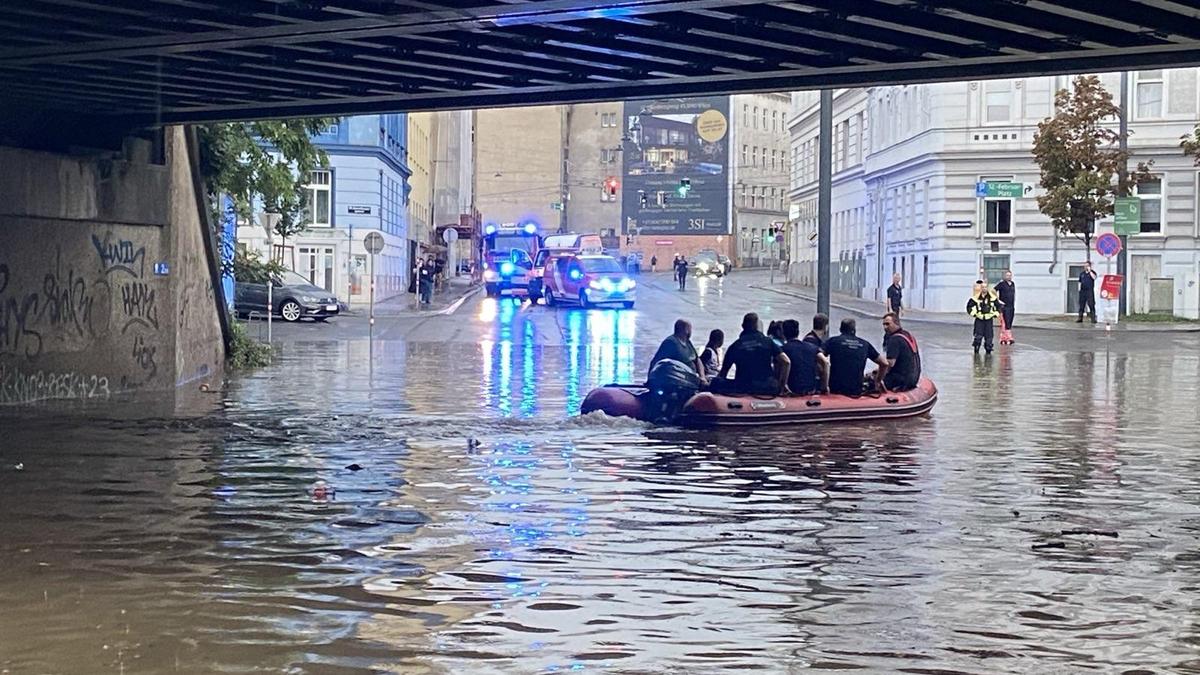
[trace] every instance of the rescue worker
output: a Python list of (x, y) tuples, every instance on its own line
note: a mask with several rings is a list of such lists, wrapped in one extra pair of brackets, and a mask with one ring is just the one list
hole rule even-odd
[(684, 319), (677, 319), (673, 328), (673, 334), (663, 341), (650, 362), (651, 371), (655, 364), (664, 359), (671, 359), (687, 365), (693, 369), (703, 382), (706, 378), (705, 370), (695, 349), (691, 342), (692, 328), (691, 323)]
[(800, 325), (798, 321), (790, 319), (782, 322), (782, 331), (786, 339), (783, 350), (791, 362), (788, 384), (788, 388), (796, 395), (808, 395), (829, 392), (829, 361), (827, 356), (821, 352), (820, 346), (800, 339)]
[(992, 353), (994, 336), (994, 321), (1000, 312), (1000, 302), (995, 292), (988, 287), (986, 283), (977, 281), (974, 286), (973, 292), (966, 306), (967, 312), (974, 320), (972, 347), (977, 355), (982, 343), (988, 355)]
[(768, 327), (767, 334), (778, 346), (782, 347), (786, 340), (783, 333), (782, 321), (771, 321)]
[(1092, 268), (1090, 261), (1084, 263), (1084, 268), (1079, 277), (1078, 306), (1078, 318), (1076, 323), (1082, 323), (1084, 314), (1086, 309), (1092, 324), (1097, 323), (1095, 303), (1095, 282), (1097, 275)]
[(823, 313), (818, 313), (813, 316), (812, 323), (812, 330), (802, 339), (806, 342), (813, 344), (819, 348), (823, 348), (826, 341), (829, 337), (829, 317)]
[[(840, 323), (840, 334), (829, 339), (825, 344), (824, 349), (830, 360), (829, 388), (831, 393), (854, 397), (862, 396), (869, 379), (872, 390), (878, 390), (889, 364), (872, 344), (856, 335), (856, 320), (847, 317)], [(877, 364), (878, 368), (869, 376), (864, 375), (865, 367), (868, 360)]]
[(917, 387), (921, 374), (921, 362), (917, 342), (909, 332), (902, 328), (899, 316), (894, 313), (889, 313), (883, 316), (882, 324), (885, 332), (884, 345), (884, 355), (889, 365), (883, 380), (884, 387), (889, 391), (907, 391)]
[[(743, 394), (775, 396), (789, 393), (787, 386), (790, 369), (790, 361), (781, 348), (761, 332), (761, 324), (756, 313), (748, 313), (743, 317), (741, 334), (726, 353), (726, 358), (717, 377), (711, 382), (711, 390), (717, 393), (734, 395)], [(735, 377), (732, 381), (726, 377), (731, 367), (735, 368)]]

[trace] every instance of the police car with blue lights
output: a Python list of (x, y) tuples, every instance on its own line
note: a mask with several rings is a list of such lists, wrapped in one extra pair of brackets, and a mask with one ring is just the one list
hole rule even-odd
[(530, 283), (533, 276), (533, 257), (541, 247), (542, 240), (537, 223), (531, 220), (518, 223), (488, 223), (483, 226), (481, 244), (482, 277), (487, 295), (491, 297), (499, 297), (505, 292), (526, 296), (530, 294)]

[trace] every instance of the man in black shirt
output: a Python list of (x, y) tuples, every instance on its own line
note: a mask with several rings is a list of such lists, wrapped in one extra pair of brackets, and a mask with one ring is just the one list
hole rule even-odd
[(699, 375), (701, 382), (705, 380), (706, 375), (697, 353), (690, 340), (693, 328), (689, 322), (683, 319), (679, 319), (675, 322), (673, 335), (663, 341), (650, 362), (650, 370), (658, 362), (665, 359), (672, 359), (683, 363), (691, 367)]
[(1096, 323), (1096, 314), (1094, 289), (1096, 277), (1097, 276), (1091, 265), (1090, 261), (1085, 262), (1084, 269), (1079, 276), (1078, 309), (1078, 316), (1077, 323), (1082, 323), (1084, 314), (1086, 309), (1092, 323)]
[(902, 309), (902, 276), (897, 273), (893, 275), (892, 285), (887, 288), (887, 294), (886, 311), (892, 313), (899, 315)]
[(673, 265), (675, 275), (680, 292), (686, 290), (686, 286), (688, 275), (688, 270), (689, 264), (686, 258), (681, 255), (677, 255)]
[(809, 395), (828, 391), (829, 372), (828, 367), (828, 359), (817, 345), (799, 339), (800, 326), (798, 321), (790, 319), (782, 322), (783, 335), (786, 341), (783, 346), (783, 351), (790, 361), (790, 372), (788, 380), (788, 387), (792, 393), (800, 395)]
[[(786, 394), (790, 367), (789, 359), (772, 339), (761, 332), (761, 327), (757, 313), (748, 313), (743, 318), (741, 335), (726, 351), (725, 359), (718, 377), (712, 383), (711, 389), (715, 392), (726, 394), (750, 394), (771, 396)], [(726, 376), (731, 367), (736, 368), (734, 381), (728, 380)]]
[(994, 289), (1002, 305), (1001, 312), (1005, 327), (1010, 330), (1012, 329), (1015, 316), (1015, 285), (1012, 279), (1012, 274), (1011, 270), (1006, 270), (1004, 274), (1003, 280), (997, 283)]
[(829, 320), (828, 316), (822, 313), (818, 313), (814, 315), (812, 322), (812, 329), (803, 339), (804, 342), (812, 344), (821, 349), (828, 337), (828, 328)]
[(857, 397), (863, 393), (865, 364), (869, 359), (880, 366), (875, 372), (874, 377), (877, 386), (888, 367), (888, 363), (870, 343), (856, 336), (856, 323), (854, 319), (846, 318), (841, 322), (840, 335), (826, 341), (825, 350), (830, 360), (830, 373), (829, 386), (831, 393)]
[(918, 345), (914, 337), (901, 327), (900, 320), (895, 314), (889, 313), (883, 317), (883, 327), (885, 332), (884, 347), (888, 366), (883, 381), (885, 388), (890, 391), (906, 391), (917, 387), (921, 374), (921, 364)]

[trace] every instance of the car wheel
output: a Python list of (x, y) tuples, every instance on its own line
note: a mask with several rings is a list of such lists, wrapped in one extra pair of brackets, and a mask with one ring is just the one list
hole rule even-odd
[(288, 322), (297, 322), (303, 316), (303, 309), (295, 300), (287, 300), (280, 306), (280, 313), (283, 319)]
[(550, 288), (546, 288), (545, 291), (544, 296), (547, 306), (551, 306), (551, 307), (556, 305), (556, 299), (553, 292)]
[(633, 309), (636, 303), (632, 302), (624, 302), (623, 305), (625, 309)]
[(587, 309), (591, 307), (591, 303), (589, 302), (587, 297), (586, 292), (581, 290), (579, 296), (579, 303), (582, 308)]

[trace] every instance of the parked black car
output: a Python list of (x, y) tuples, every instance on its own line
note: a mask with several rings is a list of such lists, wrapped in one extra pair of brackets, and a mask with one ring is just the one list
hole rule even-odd
[[(292, 271), (285, 271), (281, 278), (276, 279), (272, 291), (273, 313), (289, 322), (295, 322), (307, 317), (319, 321), (324, 321), (339, 314), (341, 307), (339, 300), (328, 291), (315, 286), (302, 276)], [(245, 317), (254, 312), (261, 314), (266, 312), (268, 297), (267, 284), (254, 281), (235, 280), (235, 310), (239, 317)]]

